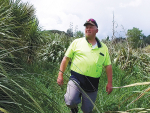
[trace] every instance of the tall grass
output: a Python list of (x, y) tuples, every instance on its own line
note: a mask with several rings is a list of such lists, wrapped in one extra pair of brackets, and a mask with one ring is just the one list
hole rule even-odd
[[(40, 112), (47, 113), (65, 113), (70, 111), (65, 104), (63, 95), (65, 94), (67, 82), (69, 80), (67, 76), (64, 76), (64, 87), (59, 87), (56, 82), (57, 76), (59, 70), (60, 60), (58, 59), (54, 62), (47, 57), (50, 57), (48, 53), (42, 56), (42, 52), (46, 52), (48, 47), (55, 47), (48, 44), (47, 47), (42, 47), (41, 52), (37, 58), (36, 62), (32, 64), (24, 64), (19, 70), (21, 71), (17, 71), (11, 68), (7, 72), (7, 68), (1, 63), (1, 75), (0, 84), (1, 98), (0, 107), (10, 112), (14, 113), (18, 112), (18, 113), (22, 112), (27, 113), (33, 112), (42, 113)], [(113, 112), (111, 111), (118, 112), (126, 112), (149, 111), (149, 84), (144, 84), (144, 82), (149, 82), (149, 74), (143, 74), (143, 70), (140, 70), (140, 65), (135, 65), (134, 69), (123, 69), (119, 67), (122, 67), (112, 60), (113, 68), (113, 86), (121, 88), (114, 88), (112, 93), (108, 96), (106, 92), (106, 87), (107, 79), (105, 71), (102, 74), (100, 81), (98, 94), (97, 99), (95, 104), (100, 112)], [(93, 113), (98, 113), (94, 107)], [(58, 57), (61, 57), (60, 53), (55, 55)], [(69, 75), (69, 69), (67, 69), (66, 74)], [(53, 41), (59, 43), (58, 39)], [(136, 85), (133, 83), (142, 83)], [(130, 84), (134, 84), (129, 87)], [(136, 56), (138, 57), (140, 61), (140, 57)], [(60, 50), (59, 46), (57, 46)], [(132, 73), (136, 73), (135, 75)], [(119, 86), (125, 86), (124, 87)], [(64, 51), (64, 46), (63, 49)], [(112, 58), (112, 53), (111, 56)]]
[[(64, 38), (66, 41), (67, 39), (66, 35), (60, 34), (62, 35), (56, 34), (57, 35), (52, 34), (47, 36), (49, 36), (49, 43), (47, 43), (44, 47), (40, 48), (39, 49), (39, 53), (34, 63), (30, 64), (26, 63), (23, 64), (25, 65), (19, 65), (15, 63), (11, 63), (7, 62), (3, 59), (3, 57), (0, 59), (0, 69), (1, 73), (0, 78), (1, 76), (0, 83), (0, 95), (1, 93), (0, 100), (1, 100), (0, 105), (1, 109), (7, 110), (8, 112), (17, 113), (23, 112), (26, 113), (31, 113), (35, 112), (40, 113), (48, 113), (53, 112), (60, 113), (61, 111), (60, 109), (63, 104), (64, 106), (63, 96), (59, 91), (58, 93), (59, 89), (63, 91), (63, 88), (58, 87), (56, 81), (60, 59), (62, 59), (64, 53), (65, 47), (67, 43), (70, 43), (69, 38), (65, 45), (59, 46), (62, 42)], [(1, 57), (2, 55), (10, 53), (5, 50), (5, 51), (1, 53)], [(9, 63), (9, 65), (13, 65), (15, 66), (6, 67), (7, 63)], [(58, 38), (62, 40), (62, 41), (57, 40)], [(67, 81), (68, 77), (66, 80)]]
[[(64, 100), (64, 95), (66, 91), (67, 83), (69, 79), (68, 77), (70, 73), (69, 66), (66, 71), (64, 77), (64, 86), (60, 87), (57, 85), (56, 81), (60, 63), (63, 57), (66, 50), (71, 42), (75, 38), (69, 37), (64, 34), (52, 33), (44, 31), (40, 31), (37, 20), (34, 16), (34, 10), (26, 4), (20, 4), (20, 0), (15, 1), (17, 2), (7, 0), (7, 2), (1, 0), (0, 3), (1, 7), (3, 7), (0, 11), (0, 29), (0, 86), (0, 111), (14, 113), (65, 113), (69, 112), (69, 108), (66, 107)], [(94, 108), (93, 113), (97, 113), (97, 109), (101, 112), (149, 112), (149, 105), (150, 107), (149, 97), (150, 85), (149, 87), (150, 73), (150, 57), (148, 52), (144, 49), (139, 48), (137, 49), (132, 49), (128, 42), (116, 43), (115, 44), (111, 41), (105, 41), (109, 49), (110, 54), (112, 63), (113, 71), (113, 92), (108, 96), (106, 92), (107, 76), (104, 70), (100, 79), (99, 89), (96, 102), (95, 104), (98, 109)], [(17, 21), (14, 21), (14, 15), (19, 17)], [(25, 62), (28, 57), (33, 62)], [(18, 14), (22, 14), (22, 11), (27, 12), (20, 16)], [(30, 19), (26, 18), (29, 13), (30, 15)], [(20, 32), (17, 31), (16, 28), (20, 28)], [(24, 24), (25, 28), (20, 27)], [(9, 5), (6, 3), (10, 1)], [(15, 12), (19, 12), (16, 15)], [(81, 112), (80, 108), (78, 112)], [(12, 11), (13, 7), (15, 10)], [(25, 24), (23, 23), (28, 22)]]
[[(140, 48), (136, 50), (129, 48), (128, 44), (127, 42), (121, 43), (117, 43), (117, 45), (113, 44), (111, 43), (113, 42), (106, 42), (106, 43), (110, 49), (110, 54), (112, 59), (113, 67), (113, 85), (114, 87), (116, 86), (121, 88), (117, 89), (113, 89), (113, 91), (110, 96), (103, 96), (101, 95), (106, 95), (106, 93), (102, 94), (105, 90), (105, 83), (107, 82), (105, 73), (104, 72), (105, 78), (103, 78), (104, 76), (101, 77), (102, 80), (104, 80), (106, 81), (102, 83), (103, 86), (99, 86), (103, 88), (104, 89), (99, 92), (101, 93), (99, 101), (101, 101), (101, 98), (104, 98), (101, 103), (104, 101), (106, 101), (107, 107), (104, 106), (104, 104), (102, 104), (103, 106), (101, 107), (103, 112), (108, 111), (122, 111), (123, 113), (123, 110), (127, 112), (131, 112), (140, 111), (138, 108), (146, 108), (142, 110), (148, 111), (149, 105), (150, 104), (149, 101), (148, 96), (149, 98), (149, 71), (150, 63), (149, 65), (150, 57), (145, 54)], [(132, 110), (130, 110), (134, 108), (136, 108), (137, 109)], [(145, 85), (146, 83), (144, 82), (147, 82), (147, 85)], [(122, 86), (124, 87), (119, 87)], [(108, 104), (107, 102), (108, 99)], [(129, 65), (128, 63), (129, 61)], [(101, 84), (101, 80), (100, 83)]]

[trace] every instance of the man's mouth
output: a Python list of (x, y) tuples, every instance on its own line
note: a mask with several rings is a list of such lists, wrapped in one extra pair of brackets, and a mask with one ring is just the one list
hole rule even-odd
[(92, 32), (88, 32), (86, 33), (90, 33)]

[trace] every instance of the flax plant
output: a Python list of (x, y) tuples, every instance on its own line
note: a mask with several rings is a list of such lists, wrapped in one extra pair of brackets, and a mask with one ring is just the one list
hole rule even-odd
[[(34, 8), (27, 3), (25, 4), (20, 2), (22, 1), (18, 0), (14, 1), (8, 0), (0, 0), (0, 54), (0, 105), (1, 111), (7, 110), (10, 112), (18, 113), (23, 112), (38, 112), (43, 113), (42, 103), (43, 101), (44, 102), (48, 99), (50, 100), (52, 98), (46, 98), (41, 99), (42, 102), (37, 101), (38, 100), (35, 94), (35, 93), (39, 93), (42, 95), (40, 96), (45, 95), (48, 97), (43, 91), (39, 91), (36, 85), (36, 82), (34, 82), (29, 78), (19, 73), (21, 72), (22, 74), (22, 66), (17, 64), (22, 64), (28, 56), (35, 56), (35, 50), (38, 48), (35, 46), (42, 44), (43, 39), (42, 41), (41, 38), (43, 37), (39, 35), (39, 31), (38, 22), (34, 14)], [(47, 107), (52, 108), (48, 103)], [(17, 70), (15, 69), (19, 70), (21, 71), (15, 71)]]

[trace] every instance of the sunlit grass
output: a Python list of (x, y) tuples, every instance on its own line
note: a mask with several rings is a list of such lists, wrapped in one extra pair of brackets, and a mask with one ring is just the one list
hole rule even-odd
[[(0, 100), (1, 100), (0, 104), (1, 108), (10, 112), (25, 112), (50, 113), (50, 112), (57, 113), (64, 113), (69, 112), (69, 108), (66, 107), (64, 100), (64, 95), (66, 91), (67, 83), (69, 79), (68, 76), (70, 75), (69, 70), (69, 66), (66, 71), (64, 77), (64, 87), (59, 87), (56, 82), (57, 76), (59, 69), (60, 61), (56, 59), (56, 62), (52, 62), (47, 59), (42, 59), (41, 56), (38, 56), (36, 61), (32, 64), (26, 63), (16, 70), (16, 68), (6, 68), (4, 64), (7, 63), (0, 58), (2, 64), (0, 64), (1, 73), (0, 88), (1, 94), (4, 96)], [(109, 95), (107, 95), (106, 90), (107, 78), (104, 70), (100, 79), (99, 88), (96, 103), (92, 113), (103, 112), (123, 112), (125, 113), (138, 111), (139, 112), (149, 111), (149, 87), (150, 82), (149, 81), (148, 74), (143, 75), (138, 65), (135, 66), (132, 73), (128, 73), (128, 68), (127, 70), (121, 69), (119, 65), (112, 61), (113, 71), (113, 92)], [(11, 67), (13, 63), (9, 63), (10, 67)], [(78, 111), (82, 113), (81, 109)], [(79, 108), (80, 108), (81, 104), (79, 104)]]
[[(0, 91), (6, 94), (7, 100), (5, 100), (5, 105), (4, 103), (0, 103), (3, 109), (13, 112), (17, 110), (18, 111), (38, 112), (49, 113), (49, 111), (51, 111), (55, 113), (65, 113), (69, 111), (65, 104), (63, 95), (65, 94), (67, 82), (70, 79), (66, 76), (64, 76), (64, 85), (62, 88), (57, 85), (56, 80), (59, 69), (59, 63), (53, 63), (45, 61), (41, 62), (38, 62), (31, 65), (27, 64), (26, 64), (21, 68), (22, 70), (17, 75), (14, 71), (7, 73), (4, 68), (1, 67), (1, 76), (3, 76), (3, 79), (1, 79), (1, 84), (0, 86), (2, 90)], [(113, 88), (114, 86), (113, 92), (109, 95), (107, 95), (106, 90), (107, 77), (104, 71), (100, 79), (99, 90), (97, 98), (96, 103), (95, 102), (97, 109), (101, 112), (105, 112), (109, 111), (109, 112), (113, 111), (120, 112), (124, 111), (125, 112), (139, 111), (139, 109), (137, 109), (131, 110), (134, 108), (142, 108), (144, 109), (140, 111), (148, 110), (149, 104), (150, 106), (149, 101), (145, 98), (146, 94), (148, 97), (149, 93), (149, 83), (147, 78), (144, 82), (144, 80), (142, 76), (141, 79), (136, 79), (137, 76), (133, 76), (127, 75), (125, 71), (121, 70), (118, 66), (113, 65), (113, 74), (114, 72), (113, 81)], [(69, 71), (68, 69), (65, 73), (69, 76)], [(93, 113), (97, 113), (97, 111), (95, 107)], [(140, 100), (142, 97), (142, 101)], [(13, 75), (14, 72), (15, 75)], [(126, 77), (129, 76), (131, 77)]]
[[(28, 4), (21, 4), (19, 6), (19, 1), (16, 2), (15, 7), (19, 10), (14, 10), (13, 14), (20, 17), (19, 12), (21, 15), (23, 10), (24, 12), (25, 20), (21, 19), (17, 21), (19, 22), (10, 23), (15, 18), (10, 16), (12, 12), (11, 11), (10, 7), (4, 6), (4, 0), (2, 0), (0, 5), (4, 7), (0, 10), (4, 15), (0, 15), (0, 20), (2, 24), (0, 26), (0, 66), (0, 111), (6, 113), (10, 112), (11, 113), (67, 113), (71, 110), (65, 105), (64, 96), (69, 78), (70, 72), (69, 65), (64, 75), (64, 86), (60, 87), (57, 85), (56, 80), (58, 75), (60, 63), (68, 46), (75, 37), (69, 37), (64, 34), (52, 33), (48, 31), (41, 31), (38, 27), (38, 21), (35, 17), (33, 20), (34, 14), (34, 9), (28, 7)], [(115, 112), (121, 113), (136, 112), (149, 112), (150, 100), (149, 102), (150, 96), (150, 75), (149, 73), (150, 67), (149, 46), (143, 49), (139, 48), (133, 49), (129, 46), (128, 42), (118, 43), (114, 44), (113, 42), (109, 41), (105, 41), (109, 49), (110, 54), (112, 63), (113, 71), (113, 92), (109, 95), (107, 95), (106, 90), (107, 79), (105, 71), (102, 73), (99, 84), (99, 88), (97, 98), (94, 109), (93, 108), (93, 113), (104, 112), (108, 113)], [(27, 62), (27, 60), (32, 60), (31, 62)], [(32, 17), (27, 18), (30, 14)], [(24, 25), (24, 21), (28, 22)], [(28, 59), (30, 55), (32, 59)], [(80, 108), (79, 113), (82, 112)], [(22, 26), (25, 25), (26, 29)], [(79, 108), (81, 105), (79, 103)], [(18, 13), (14, 12), (18, 11)]]

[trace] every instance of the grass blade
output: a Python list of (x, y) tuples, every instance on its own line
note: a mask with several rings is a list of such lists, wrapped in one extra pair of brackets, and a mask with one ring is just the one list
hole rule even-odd
[(140, 83), (136, 83), (124, 86), (118, 87), (113, 87), (114, 89), (121, 88), (131, 87), (135, 86), (144, 85), (150, 85), (150, 82), (144, 82)]

